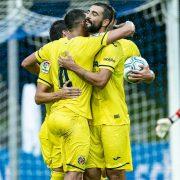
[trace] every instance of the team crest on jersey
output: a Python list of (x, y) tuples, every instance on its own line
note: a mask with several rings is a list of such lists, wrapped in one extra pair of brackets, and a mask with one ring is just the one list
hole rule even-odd
[(41, 66), (41, 70), (42, 72), (47, 74), (48, 73), (50, 68), (50, 64), (49, 61), (45, 61), (43, 62), (42, 62), (40, 66)]
[(85, 157), (81, 156), (80, 156), (78, 158), (78, 163), (82, 165), (85, 164), (85, 160), (86, 162)]

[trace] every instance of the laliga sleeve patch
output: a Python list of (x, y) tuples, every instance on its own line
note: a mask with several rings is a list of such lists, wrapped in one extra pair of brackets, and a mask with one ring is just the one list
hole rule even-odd
[(41, 72), (48, 74), (47, 73), (49, 72), (50, 68), (50, 62), (49, 61), (45, 61), (43, 62), (42, 62), (40, 66), (41, 70)]

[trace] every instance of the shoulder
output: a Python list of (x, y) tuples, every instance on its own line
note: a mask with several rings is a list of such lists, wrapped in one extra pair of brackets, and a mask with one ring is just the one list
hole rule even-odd
[(77, 44), (75, 45), (79, 44), (78, 45), (87, 43), (88, 37), (78, 36), (76, 37), (75, 37), (69, 40), (69, 44)]
[(53, 46), (54, 45), (57, 45), (65, 43), (69, 41), (67, 38), (61, 38), (57, 40), (51, 42)]
[(41, 48), (41, 49), (50, 48), (53, 44), (53, 42), (48, 42), (50, 43), (44, 44)]
[(118, 41), (122, 46), (126, 46), (137, 47), (137, 45), (135, 44), (136, 43), (130, 40), (125, 39), (121, 39)]
[(139, 56), (140, 55), (140, 51), (136, 44), (132, 41), (130, 40), (124, 39), (123, 39), (119, 40), (119, 41), (122, 47), (123, 51), (126, 57), (127, 55), (127, 57), (134, 56)]
[(119, 53), (120, 52), (122, 48), (121, 49), (121, 44), (117, 41), (104, 47), (102, 50), (103, 53), (111, 53), (109, 54), (115, 53)]

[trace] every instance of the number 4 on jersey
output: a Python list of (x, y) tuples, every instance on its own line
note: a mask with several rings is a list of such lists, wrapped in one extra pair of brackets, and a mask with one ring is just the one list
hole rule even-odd
[(72, 87), (72, 83), (73, 82), (69, 81), (68, 72), (67, 74), (67, 69), (66, 69), (62, 67), (60, 67), (59, 72), (59, 82), (60, 88), (62, 88), (64, 84), (68, 81), (70, 82), (67, 84), (67, 87)]

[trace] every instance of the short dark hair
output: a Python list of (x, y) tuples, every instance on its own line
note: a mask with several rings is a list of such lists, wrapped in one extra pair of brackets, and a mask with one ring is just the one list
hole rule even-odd
[(115, 9), (111, 6), (105, 3), (97, 2), (98, 3), (94, 3), (93, 5), (102, 7), (104, 9), (103, 16), (104, 19), (109, 19), (111, 23), (112, 20), (116, 18), (116, 13)]
[(63, 37), (63, 30), (67, 30), (67, 28), (65, 24), (64, 20), (58, 20), (56, 21), (51, 25), (49, 33), (50, 39), (52, 41), (57, 40)]
[(79, 25), (79, 22), (85, 20), (86, 16), (85, 15), (85, 11), (84, 11), (80, 9), (75, 9), (71, 10), (65, 15), (64, 20), (66, 25), (69, 30), (77, 26), (78, 23)]

